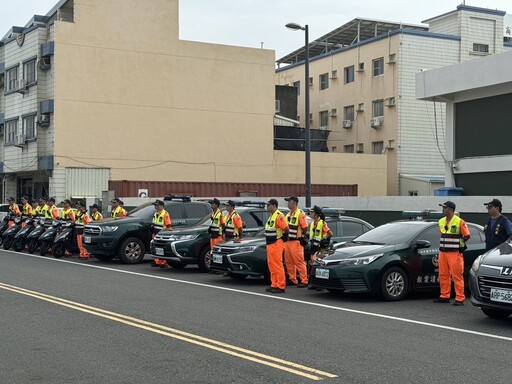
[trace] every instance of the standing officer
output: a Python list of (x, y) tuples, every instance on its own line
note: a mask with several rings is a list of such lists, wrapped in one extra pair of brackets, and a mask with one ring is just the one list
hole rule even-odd
[(285, 293), (286, 280), (283, 263), (283, 254), (286, 240), (288, 239), (289, 229), (285, 216), (278, 210), (278, 203), (276, 199), (271, 199), (266, 204), (267, 210), (270, 214), (270, 215), (265, 227), (267, 262), (271, 277), (271, 286), (266, 289), (267, 292), (276, 293)]
[(492, 201), (485, 203), (490, 217), (486, 221), (484, 228), (486, 240), (486, 251), (491, 249), (506, 241), (506, 240), (512, 236), (512, 225), (509, 219), (501, 214), (502, 210), (502, 203), (497, 199), (493, 199)]
[[(22, 209), (22, 215), (25, 217), (31, 218), (33, 214), (32, 211), (32, 207), (29, 202), (29, 200), (27, 196), (23, 196), (21, 197)], [(25, 228), (27, 224), (26, 223), (24, 219), (21, 224), (22, 228)]]
[[(156, 200), (153, 204), (156, 210), (154, 214), (152, 224), (153, 228), (153, 232), (152, 236), (153, 240), (157, 233), (163, 230), (171, 230), (171, 219), (169, 213), (164, 209), (165, 203), (161, 200)], [(166, 260), (155, 258), (151, 266), (157, 267), (158, 266), (162, 268), (167, 268), (168, 264)]]
[(124, 207), (124, 201), (120, 200), (119, 201), (119, 205), (121, 208), (120, 217), (126, 217), (128, 213), (126, 209)]
[(8, 226), (10, 227), (15, 224), (13, 220), (15, 218), (13, 217), (17, 217), (21, 216), (21, 212), (18, 205), (16, 203), (14, 197), (10, 197), (6, 200), (9, 205), (8, 209), (9, 213), (9, 215), (13, 218), (9, 222)]
[[(310, 209), (310, 217), (314, 220), (310, 225), (309, 235), (310, 241), (310, 261), (308, 261), (308, 265), (309, 264), (319, 257), (324, 257), (321, 253), (322, 249), (328, 248), (330, 242), (330, 238), (334, 235), (325, 221), (325, 216), (321, 208), (315, 205), (311, 211)], [(318, 288), (309, 283), (308, 288), (311, 290), (316, 289), (320, 291), (324, 289)]]
[(232, 200), (228, 200), (225, 204), (228, 214), (225, 218), (225, 225), (223, 229), (224, 235), (224, 240), (233, 240), (231, 239), (242, 240), (243, 225), (241, 217), (235, 210), (235, 202)]
[(115, 219), (116, 218), (121, 218), (126, 216), (126, 211), (122, 208), (120, 204), (121, 200), (118, 198), (114, 198), (111, 202), (112, 206), (111, 217)]
[(63, 209), (61, 214), (61, 218), (62, 220), (71, 221), (75, 222), (75, 213), (74, 213), (72, 208), (71, 207), (71, 201), (68, 199), (65, 200), (60, 203), (63, 204)]
[(46, 218), (45, 222), (45, 226), (47, 226), (51, 225), (51, 221), (54, 220), (58, 220), (59, 218), (59, 213), (57, 208), (55, 204), (55, 199), (54, 197), (50, 197), (47, 201), (46, 205), (47, 209), (45, 211), (45, 218)]
[(99, 207), (97, 204), (93, 204), (91, 207), (91, 217), (93, 221), (99, 221), (103, 220), (103, 216), (99, 211)]
[(214, 247), (217, 243), (223, 240), (222, 234), (222, 230), (225, 225), (225, 221), (224, 216), (222, 212), (219, 208), (220, 202), (216, 197), (209, 201), (209, 202), (213, 211), (211, 218), (211, 224), (209, 228), (210, 240), (210, 247), (212, 251)]
[(31, 204), (32, 210), (32, 216), (36, 218), (40, 216), (41, 207), (40, 206), (37, 200), (32, 200)]
[[(306, 220), (306, 216), (302, 210), (298, 209), (298, 202), (299, 200), (297, 196), (292, 196), (284, 200), (288, 202), (288, 207), (291, 211), (285, 216), (289, 227), (289, 235), (288, 240), (285, 244), (285, 261), (286, 267), (291, 283), (302, 289), (307, 286), (308, 282), (307, 270), (304, 257), (304, 249), (301, 243), (301, 239), (305, 236), (307, 236), (308, 225)], [(297, 272), (299, 273), (300, 279), (300, 284), (297, 280)]]
[(444, 217), (439, 220), (439, 230), (441, 234), (438, 263), (440, 288), (440, 297), (433, 301), (437, 303), (450, 303), (451, 283), (453, 278), (456, 296), (456, 299), (453, 305), (458, 306), (464, 305), (465, 296), (464, 293), (464, 260), (462, 252), (465, 248), (465, 243), (470, 237), (470, 233), (465, 221), (455, 214), (456, 204), (450, 201), (440, 204)]
[(76, 227), (75, 225), (77, 236), (77, 241), (78, 247), (80, 251), (80, 255), (79, 258), (83, 260), (89, 259), (89, 254), (83, 245), (83, 240), (84, 226), (91, 222), (91, 219), (87, 212), (86, 207), (84, 202), (80, 202), (77, 204), (76, 223)]

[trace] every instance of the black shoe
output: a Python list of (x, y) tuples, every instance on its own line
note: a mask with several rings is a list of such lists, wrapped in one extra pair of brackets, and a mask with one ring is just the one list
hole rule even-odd
[(264, 290), (267, 292), (271, 292), (275, 289), (277, 289), (279, 288), (269, 287)]
[(437, 298), (432, 301), (435, 303), (450, 303), (450, 299), (448, 298)]
[(453, 304), (455, 306), (463, 306), (464, 304), (464, 302), (462, 301), (455, 300)]
[(274, 293), (285, 293), (285, 289), (274, 288), (269, 292)]
[(302, 283), (298, 283), (296, 286), (298, 287), (296, 288), (305, 288), (306, 286), (306, 285)]

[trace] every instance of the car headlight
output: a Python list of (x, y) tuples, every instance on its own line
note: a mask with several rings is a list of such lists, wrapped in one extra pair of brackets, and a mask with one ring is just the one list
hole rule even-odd
[(482, 255), (481, 255), (477, 257), (473, 263), (471, 268), (473, 272), (477, 272), (481, 264), (482, 260)]
[(174, 241), (183, 240), (193, 240), (195, 239), (200, 235), (196, 234), (190, 234), (186, 235), (172, 235), (170, 238), (170, 240)]
[(102, 226), (101, 228), (103, 232), (113, 232), (117, 230), (118, 228), (118, 226), (114, 226), (108, 225), (106, 226)]
[(383, 256), (383, 254), (376, 254), (378, 255), (374, 255), (362, 257), (352, 258), (337, 260), (326, 260), (324, 259), (318, 260), (318, 263), (323, 266), (330, 265), (367, 265), (373, 262), (379, 258)]
[(250, 253), (254, 251), (256, 248), (256, 246), (243, 246), (245, 247), (240, 247), (235, 250), (232, 254)]

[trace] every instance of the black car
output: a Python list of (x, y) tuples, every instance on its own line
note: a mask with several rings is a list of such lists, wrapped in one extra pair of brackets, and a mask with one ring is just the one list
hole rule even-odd
[[(210, 237), (208, 230), (211, 224), (210, 214), (201, 220), (197, 225), (190, 227), (184, 227), (176, 230), (168, 231), (160, 231), (151, 243), (151, 249), (152, 257), (167, 261), (170, 266), (174, 268), (183, 268), (189, 264), (197, 264), (203, 272), (209, 271), (211, 266)], [(269, 215), (265, 207), (265, 202), (236, 202), (236, 212), (241, 216), (243, 224), (243, 238), (249, 238), (253, 237), (264, 228)], [(283, 212), (289, 212), (285, 208)]]
[[(150, 246), (150, 242), (152, 238), (152, 222), (156, 207), (151, 203), (145, 203), (130, 211), (126, 218), (106, 219), (100, 222), (93, 222), (85, 226), (83, 242), (88, 252), (98, 259), (106, 261), (117, 258), (123, 262), (129, 264), (141, 262)], [(164, 197), (165, 204), (164, 209), (170, 214), (173, 228), (197, 223), (212, 212), (210, 204), (202, 201), (191, 201), (189, 196), (183, 197)]]
[[(440, 234), (437, 220), (417, 220), (402, 220), (382, 225), (336, 248), (333, 253), (314, 263), (310, 284), (334, 292), (353, 292), (379, 294), (387, 301), (401, 300), (411, 291), (439, 290), (438, 265)], [(467, 222), (471, 237), (464, 252), (465, 276), (476, 258), (485, 250), (485, 238), (482, 226)], [(440, 212), (430, 213), (430, 217), (441, 216)]]
[(471, 293), (470, 301), (474, 305), (481, 308), (482, 312), (486, 315), (492, 318), (505, 318), (512, 314), (512, 239), (510, 239), (480, 256), (475, 260), (472, 266), (469, 277), (469, 285)]

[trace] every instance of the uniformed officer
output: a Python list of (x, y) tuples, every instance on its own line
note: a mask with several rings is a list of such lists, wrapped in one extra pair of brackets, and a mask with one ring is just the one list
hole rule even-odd
[(63, 209), (61, 215), (61, 219), (63, 220), (75, 222), (75, 214), (72, 208), (71, 207), (71, 202), (69, 199), (66, 199), (60, 203), (63, 204)]
[[(32, 211), (32, 206), (30, 205), (28, 196), (23, 196), (21, 197), (22, 209), (22, 213), (23, 217), (27, 218), (31, 218), (33, 214)], [(23, 229), (27, 225), (24, 219), (21, 225)]]
[(103, 220), (103, 216), (99, 211), (99, 207), (97, 204), (93, 204), (91, 207), (91, 217), (93, 221), (99, 221)]
[(10, 227), (14, 224), (14, 220), (13, 222), (14, 217), (18, 217), (21, 216), (21, 212), (18, 205), (16, 203), (14, 197), (10, 197), (6, 200), (9, 205), (8, 210), (9, 214), (12, 219), (11, 221), (10, 219), (8, 226)]
[[(323, 257), (321, 251), (329, 247), (330, 239), (333, 235), (333, 234), (325, 221), (325, 217), (321, 208), (315, 205), (310, 211), (310, 217), (314, 220), (310, 225), (309, 235), (310, 243), (310, 260), (307, 264), (311, 264), (316, 258)], [(312, 285), (310, 279), (310, 283), (308, 287), (309, 290), (316, 289), (321, 291), (322, 289)]]
[(242, 239), (243, 227), (243, 223), (240, 215), (236, 212), (235, 207), (236, 203), (232, 200), (228, 200), (224, 204), (228, 213), (225, 219), (225, 225), (223, 229), (224, 237), (225, 240), (234, 240), (232, 239), (240, 240)]
[[(298, 209), (298, 204), (299, 200), (297, 196), (291, 196), (285, 199), (288, 203), (288, 207), (291, 211), (285, 216), (289, 227), (289, 235), (288, 240), (285, 244), (285, 263), (289, 278), (292, 284), (293, 284), (300, 288), (306, 287), (308, 283), (308, 278), (307, 269), (304, 257), (304, 248), (301, 244), (301, 240), (307, 235), (308, 226), (305, 213), (302, 210)], [(300, 282), (297, 279), (297, 273), (299, 274)]]
[(126, 211), (122, 208), (120, 204), (121, 200), (118, 198), (114, 198), (111, 202), (112, 206), (111, 217), (115, 219), (116, 218), (121, 218), (126, 216)]
[(224, 216), (222, 212), (219, 208), (220, 202), (216, 197), (209, 201), (209, 202), (213, 211), (211, 218), (211, 224), (209, 228), (210, 240), (210, 248), (212, 251), (215, 245), (223, 240), (222, 231), (225, 224), (225, 220)]
[[(156, 200), (153, 204), (156, 210), (154, 214), (152, 224), (153, 228), (153, 232), (152, 237), (154, 238), (159, 231), (164, 230), (171, 230), (171, 218), (168, 212), (164, 209), (165, 203), (161, 200)], [(152, 266), (159, 266), (162, 268), (168, 267), (168, 264), (166, 260), (155, 258), (153, 262)]]
[(43, 208), (45, 212), (45, 218), (46, 218), (45, 222), (45, 226), (47, 226), (51, 225), (53, 219), (54, 220), (58, 220), (59, 218), (59, 214), (58, 209), (55, 204), (55, 199), (54, 197), (50, 197), (47, 201), (46, 205), (47, 209)]
[(456, 297), (455, 301), (452, 305), (459, 306), (464, 305), (465, 296), (464, 293), (464, 260), (462, 252), (465, 248), (465, 243), (470, 237), (470, 233), (467, 225), (465, 221), (455, 214), (456, 205), (451, 201), (447, 201), (441, 205), (444, 217), (439, 220), (439, 230), (441, 234), (438, 263), (440, 288), (440, 297), (433, 301), (437, 303), (450, 303), (451, 281), (453, 280), (455, 289)]
[(286, 279), (283, 263), (283, 254), (286, 240), (288, 239), (289, 229), (285, 216), (278, 210), (278, 201), (275, 199), (271, 199), (265, 204), (270, 215), (265, 227), (267, 262), (270, 273), (271, 281), (271, 286), (265, 289), (267, 292), (276, 293), (285, 293)]
[(484, 228), (486, 240), (486, 251), (487, 251), (499, 245), (512, 236), (512, 224), (508, 218), (501, 214), (502, 210), (502, 205), (501, 201), (497, 199), (494, 199), (489, 202), (484, 204), (487, 208), (490, 217), (486, 221)]
[(79, 202), (77, 205), (76, 219), (75, 224), (76, 224), (75, 228), (77, 232), (77, 242), (80, 252), (79, 258), (83, 260), (89, 259), (90, 255), (86, 249), (83, 245), (84, 226), (91, 222), (92, 220), (88, 214), (84, 202)]

